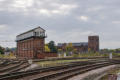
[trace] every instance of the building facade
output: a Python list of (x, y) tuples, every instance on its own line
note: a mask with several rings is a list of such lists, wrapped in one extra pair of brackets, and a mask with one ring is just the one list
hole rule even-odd
[[(86, 42), (82, 42), (78, 43), (72, 43), (73, 49), (76, 49), (78, 52), (83, 53), (87, 52), (88, 50), (88, 43)], [(63, 49), (61, 50), (65, 51), (65, 47), (70, 43), (58, 43), (57, 47), (59, 48), (57, 49)]]
[[(99, 36), (88, 36), (88, 42), (82, 42), (76, 43), (72, 43), (73, 48), (75, 49), (80, 53), (84, 53), (88, 52), (88, 49), (92, 50), (90, 51), (98, 52), (99, 50)], [(58, 46), (57, 44), (58, 49), (63, 49), (61, 50), (65, 51), (65, 46), (70, 43), (58, 43)]]
[(89, 36), (88, 39), (88, 47), (91, 51), (98, 52), (99, 50), (99, 36)]
[(37, 55), (42, 53), (43, 55), (44, 51), (45, 39), (46, 35), (45, 37), (45, 30), (43, 28), (39, 27), (38, 27), (36, 28), (35, 28), (26, 32), (21, 34), (16, 37), (17, 47), (17, 57), (22, 58), (37, 58)]

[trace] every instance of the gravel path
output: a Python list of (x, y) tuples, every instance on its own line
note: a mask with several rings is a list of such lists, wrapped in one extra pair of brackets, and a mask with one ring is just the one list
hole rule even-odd
[(33, 64), (28, 67), (20, 71), (26, 71), (37, 68), (38, 67), (40, 66), (36, 64)]
[[(83, 80), (89, 76), (92, 75), (94, 75), (102, 73), (110, 69), (117, 67), (117, 65), (111, 65), (109, 66), (108, 66), (101, 68), (93, 70), (90, 71), (79, 75), (73, 77), (67, 80)], [(97, 76), (99, 77), (94, 78), (96, 79), (90, 79), (90, 78), (87, 80), (97, 80), (101, 77)]]

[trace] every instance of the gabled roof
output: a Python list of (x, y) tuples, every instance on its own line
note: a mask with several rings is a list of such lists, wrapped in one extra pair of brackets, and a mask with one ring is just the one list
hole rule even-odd
[(44, 32), (45, 30), (39, 26), (35, 28), (25, 32), (18, 35), (16, 36), (20, 36), (29, 32), (31, 32), (35, 30), (40, 28), (40, 30), (41, 28)]

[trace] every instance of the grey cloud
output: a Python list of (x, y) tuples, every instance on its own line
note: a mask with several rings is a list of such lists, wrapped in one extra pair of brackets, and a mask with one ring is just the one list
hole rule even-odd
[[(15, 40), (15, 36), (20, 33), (38, 26), (45, 28), (48, 35), (48, 39), (47, 37), (46, 41), (47, 42), (51, 40), (55, 40), (57, 42), (67, 42), (65, 41), (74, 42), (80, 42), (87, 41), (87, 37), (91, 31), (92, 32), (96, 33), (99, 35), (100, 35), (101, 48), (107, 48), (105, 47), (112, 48), (118, 48), (119, 46), (119, 42), (120, 38), (117, 36), (120, 36), (119, 34), (120, 24), (119, 25), (120, 18), (119, 13), (120, 15), (120, 9), (119, 11), (120, 6), (119, 5), (120, 1), (118, 0), (68, 0), (70, 1), (67, 0), (0, 0), (0, 25), (5, 25), (7, 26), (7, 30), (2, 30), (2, 32), (0, 32), (2, 39), (0, 39), (0, 40), (4, 41), (5, 40)], [(81, 16), (87, 16), (88, 18), (88, 20), (86, 21), (82, 21), (77, 18)], [(11, 43), (8, 47), (12, 47), (15, 46), (15, 41), (14, 44)], [(8, 46), (3, 43), (3, 46)], [(18, 1), (18, 3), (15, 3), (15, 1)], [(114, 41), (115, 43), (115, 44), (113, 43)], [(62, 5), (62, 10), (61, 8)], [(109, 41), (108, 43), (106, 42)]]

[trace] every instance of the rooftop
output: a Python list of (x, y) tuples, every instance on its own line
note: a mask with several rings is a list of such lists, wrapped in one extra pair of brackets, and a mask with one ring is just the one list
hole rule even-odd
[[(80, 42), (78, 43), (72, 43), (73, 46), (83, 46), (81, 45), (86, 46), (88, 45), (88, 42)], [(65, 44), (70, 44), (68, 43), (58, 43), (58, 45), (59, 47), (64, 45)]]
[(39, 26), (38, 27), (25, 32), (18, 35), (16, 36), (20, 36), (29, 32), (31, 32), (35, 30), (40, 28), (40, 30), (41, 28), (44, 32), (45, 30)]

